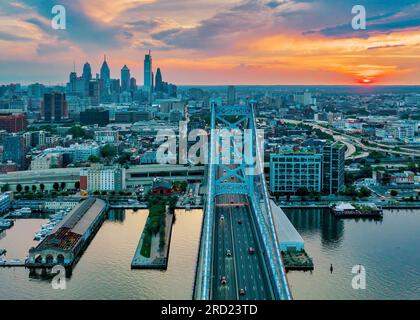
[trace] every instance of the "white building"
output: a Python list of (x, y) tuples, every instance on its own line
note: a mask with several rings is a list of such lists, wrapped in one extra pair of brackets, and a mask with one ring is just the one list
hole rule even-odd
[(63, 158), (62, 154), (42, 154), (32, 159), (30, 167), (30, 170), (42, 170), (54, 168), (61, 168), (63, 163)]
[(102, 131), (96, 131), (95, 134), (95, 141), (100, 144), (114, 144), (118, 143), (119, 140), (119, 136), (118, 131), (108, 130), (104, 130)]
[(85, 143), (83, 144), (74, 144), (67, 148), (59, 146), (55, 148), (47, 149), (43, 152), (46, 154), (71, 154), (73, 162), (83, 162), (88, 160), (90, 156), (95, 156), (100, 157), (100, 146), (96, 143)]
[(126, 173), (124, 168), (120, 167), (105, 167), (100, 165), (85, 169), (81, 169), (80, 174), (80, 190), (86, 190), (90, 192), (101, 191), (122, 191), (126, 189)]

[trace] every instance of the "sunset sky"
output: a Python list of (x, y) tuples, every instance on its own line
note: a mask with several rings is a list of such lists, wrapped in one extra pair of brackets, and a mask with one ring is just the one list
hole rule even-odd
[[(58, 1), (42, 0), (0, 0), (0, 83), (18, 82), (27, 83), (38, 81), (48, 84), (66, 83), (75, 59), (77, 72), (81, 74), (83, 62), (90, 61), (94, 73), (98, 72), (105, 53), (111, 69), (111, 76), (119, 79), (121, 67), (126, 63), (139, 84), (143, 83), (142, 71), (144, 54), (151, 48), (154, 61), (154, 68), (161, 67), (164, 80), (180, 84), (314, 84), (420, 84), (420, 0), (369, 0), (365, 1), (337, 0), (65, 0)], [(57, 4), (65, 5), (67, 12), (67, 30), (55, 30), (51, 28), (51, 8)], [(351, 27), (352, 7), (357, 4), (365, 5), (367, 13), (367, 29), (354, 31)]]

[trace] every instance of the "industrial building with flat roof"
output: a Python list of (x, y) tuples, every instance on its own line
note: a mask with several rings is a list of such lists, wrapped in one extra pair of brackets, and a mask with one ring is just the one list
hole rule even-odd
[(71, 266), (76, 262), (80, 255), (96, 232), (99, 228), (104, 219), (107, 208), (106, 202), (102, 200), (93, 198), (89, 198), (76, 206), (62, 222), (35, 248), (30, 249), (28, 259), (26, 263), (27, 267), (51, 267), (55, 265)]
[(273, 215), (273, 220), (275, 227), (278, 239), (280, 243), (280, 248), (282, 252), (293, 251), (299, 251), (304, 250), (304, 241), (303, 239), (293, 225), (280, 207), (275, 204), (273, 200), (270, 200), (270, 204), (272, 209)]

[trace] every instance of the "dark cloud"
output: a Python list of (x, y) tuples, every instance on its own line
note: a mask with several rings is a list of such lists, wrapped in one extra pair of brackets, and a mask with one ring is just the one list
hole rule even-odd
[(260, 0), (246, 0), (230, 8), (229, 10), (218, 13), (211, 18), (202, 21), (197, 27), (191, 28), (176, 28), (162, 31), (151, 35), (153, 39), (162, 41), (164, 44), (178, 48), (203, 49), (217, 49), (223, 47), (228, 47), (232, 42), (232, 37), (242, 34), (253, 32), (267, 26), (270, 22), (259, 18), (258, 15), (270, 9), (265, 6)]
[(26, 41), (30, 41), (31, 39), (27, 37), (17, 36), (19, 35), (14, 35), (9, 33), (3, 32), (0, 31), (0, 40), (10, 41), (19, 42)]
[(354, 30), (350, 24), (354, 16), (351, 13), (351, 9), (355, 4), (348, 1), (337, 2), (332, 5), (331, 9), (338, 14), (344, 11), (346, 14), (346, 22), (336, 25), (328, 26), (313, 30), (307, 30), (301, 33), (304, 35), (319, 34), (330, 37), (346, 37), (350, 36), (366, 38), (373, 34), (382, 33), (388, 33), (399, 30), (411, 28), (415, 28), (420, 26), (420, 6), (418, 0), (385, 1), (371, 0), (367, 0), (356, 3), (365, 6), (366, 10), (366, 24), (367, 26), (365, 30)]
[(406, 45), (398, 44), (400, 45), (390, 45), (376, 46), (368, 47), (367, 50), (371, 50), (382, 49), (391, 48), (406, 47)]
[[(49, 35), (63, 39), (70, 40), (81, 46), (108, 48), (114, 47), (120, 43), (121, 39), (124, 39), (123, 31), (121, 27), (102, 23), (93, 19), (81, 10), (81, 0), (63, 0), (59, 3), (66, 8), (66, 30), (55, 30), (44, 24), (40, 18), (32, 18), (25, 21), (38, 26), (42, 30)], [(54, 15), (50, 12), (57, 2), (52, 0), (22, 0), (21, 2), (29, 6), (40, 16), (50, 21)]]
[(128, 22), (127, 25), (127, 27), (131, 30), (142, 32), (145, 32), (150, 31), (160, 26), (160, 22), (159, 22), (156, 20), (151, 20), (143, 19), (141, 20), (137, 20), (132, 22)]

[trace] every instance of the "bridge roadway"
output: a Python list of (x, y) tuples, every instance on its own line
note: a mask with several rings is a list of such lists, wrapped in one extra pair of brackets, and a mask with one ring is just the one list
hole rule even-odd
[[(259, 243), (254, 220), (251, 213), (247, 198), (240, 195), (222, 195), (216, 199), (215, 229), (215, 233), (213, 252), (213, 267), (212, 300), (269, 300), (274, 299), (268, 276), (268, 271), (264, 262), (262, 249)], [(250, 246), (255, 249), (255, 253), (250, 255), (249, 251)], [(221, 277), (226, 277), (226, 285), (221, 283)], [(239, 295), (240, 288), (245, 291), (245, 295)], [(231, 253), (231, 257), (226, 254), (229, 249)]]

